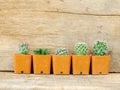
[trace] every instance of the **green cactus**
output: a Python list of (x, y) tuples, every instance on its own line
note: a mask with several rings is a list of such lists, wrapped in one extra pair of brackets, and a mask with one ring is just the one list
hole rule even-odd
[(24, 43), (23, 43), (19, 45), (19, 53), (22, 54), (28, 54), (29, 53), (29, 49), (28, 44)]
[(88, 54), (88, 47), (86, 43), (77, 43), (75, 46), (75, 51), (76, 55), (78, 55), (83, 56)]
[(94, 44), (93, 49), (93, 53), (98, 56), (102, 56), (107, 54), (108, 52), (108, 48), (106, 43), (102, 41), (98, 41)]
[(49, 55), (50, 53), (50, 51), (46, 48), (37, 48), (33, 50), (34, 54), (39, 55)]
[(57, 55), (67, 55), (68, 54), (68, 50), (65, 48), (58, 48), (56, 52)]

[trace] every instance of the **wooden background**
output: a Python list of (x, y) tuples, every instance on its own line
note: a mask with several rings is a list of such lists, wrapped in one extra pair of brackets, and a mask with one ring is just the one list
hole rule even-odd
[(94, 43), (98, 40), (103, 40), (107, 42), (108, 44), (110, 53), (112, 57), (111, 60), (110, 72), (120, 72), (120, 39), (120, 0), (0, 0), (0, 70), (8, 70), (12, 71), (13, 69), (13, 54), (18, 52), (18, 45), (22, 42), (26, 42), (28, 43), (31, 50), (31, 53), (34, 48), (43, 47), (48, 47), (51, 51), (53, 54), (58, 47), (64, 47), (69, 49), (70, 53), (73, 53), (73, 51), (75, 43), (80, 42), (85, 42), (89, 45), (90, 51), (91, 53), (92, 51), (92, 47)]

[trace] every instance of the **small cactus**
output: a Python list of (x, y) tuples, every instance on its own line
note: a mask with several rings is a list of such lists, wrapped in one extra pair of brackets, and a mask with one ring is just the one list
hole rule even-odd
[(98, 56), (102, 56), (107, 54), (108, 52), (108, 48), (106, 43), (102, 41), (97, 41), (94, 45), (93, 49), (93, 53)]
[(34, 54), (39, 55), (49, 55), (50, 53), (50, 51), (46, 48), (37, 48), (33, 50)]
[(88, 48), (87, 44), (83, 42), (84, 43), (77, 43), (75, 46), (75, 51), (76, 55), (80, 55), (83, 56), (88, 54)]
[(68, 54), (68, 50), (65, 48), (58, 48), (56, 52), (57, 55), (67, 55)]
[(28, 54), (29, 53), (29, 49), (28, 44), (24, 43), (23, 43), (19, 45), (19, 53), (22, 54)]

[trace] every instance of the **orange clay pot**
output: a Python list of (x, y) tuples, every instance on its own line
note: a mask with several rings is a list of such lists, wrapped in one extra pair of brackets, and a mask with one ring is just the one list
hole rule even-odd
[(51, 64), (51, 55), (33, 55), (33, 64), (34, 74), (50, 74)]
[(70, 68), (71, 60), (71, 56), (69, 55), (54, 55), (52, 56), (53, 66), (53, 73), (56, 74), (70, 74)]
[(92, 56), (92, 74), (108, 74), (109, 70), (110, 60), (110, 56)]
[(19, 54), (15, 54), (14, 57), (14, 72), (17, 74), (22, 74), (20, 73), (29, 74), (31, 73), (31, 60), (32, 62), (31, 57), (33, 56), (29, 55)]
[(90, 66), (90, 60), (91, 56), (82, 56), (76, 55), (72, 55), (72, 68), (73, 74), (89, 74)]

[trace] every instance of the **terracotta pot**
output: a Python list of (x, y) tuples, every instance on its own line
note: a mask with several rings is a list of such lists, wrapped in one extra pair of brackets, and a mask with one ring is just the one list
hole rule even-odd
[(20, 73), (29, 74), (31, 73), (31, 60), (32, 62), (31, 57), (33, 56), (29, 55), (19, 54), (15, 54), (14, 57), (14, 72), (17, 74), (22, 74)]
[(53, 66), (53, 73), (56, 74), (70, 74), (70, 68), (71, 60), (71, 56), (69, 55), (54, 55), (52, 56)]
[(33, 62), (34, 74), (50, 74), (51, 64), (51, 55), (33, 55)]
[(110, 60), (110, 56), (92, 56), (92, 74), (108, 74), (109, 70)]
[(89, 74), (90, 66), (90, 60), (91, 56), (82, 56), (76, 55), (72, 55), (72, 68), (73, 74)]

